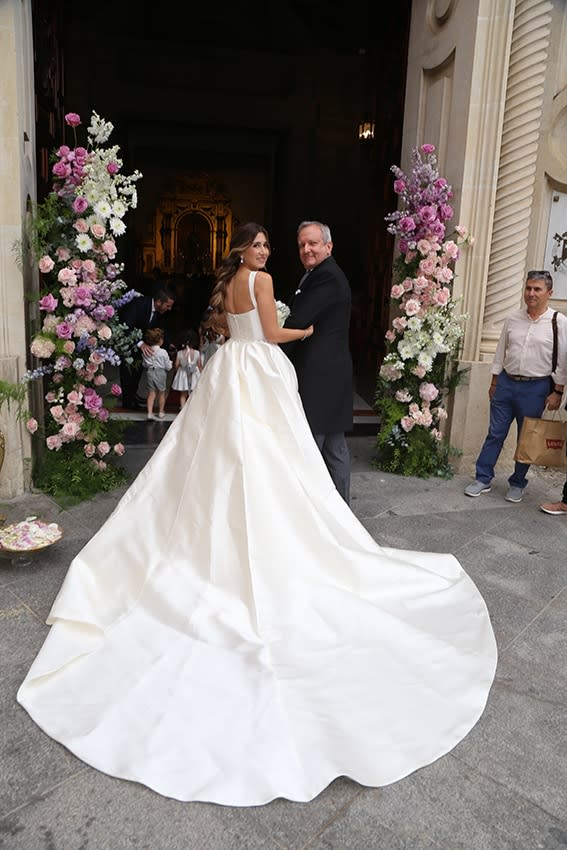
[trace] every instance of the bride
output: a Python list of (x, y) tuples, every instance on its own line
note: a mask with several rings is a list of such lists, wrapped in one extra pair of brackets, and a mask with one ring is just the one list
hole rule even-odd
[(446, 754), (465, 737), (483, 713), (495, 672), (497, 651), (487, 607), (477, 588), (453, 555), (379, 547), (336, 491), (303, 413), (293, 366), (277, 344), (315, 334), (318, 328), (282, 329), (277, 322), (272, 279), (263, 269), (270, 253), (267, 230), (251, 222), (238, 230), (218, 275), (212, 303), (225, 311), (231, 336), (207, 363), (194, 393), (104, 525), (73, 560), (47, 620), (52, 627), (18, 692), (18, 701), (40, 727), (86, 763), (107, 774), (141, 783), (169, 798), (241, 806), (261, 805), (278, 797), (309, 802), (335, 778), (344, 775), (368, 787), (389, 785)]

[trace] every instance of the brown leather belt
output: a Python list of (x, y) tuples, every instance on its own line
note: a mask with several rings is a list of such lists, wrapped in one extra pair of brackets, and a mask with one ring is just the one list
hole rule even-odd
[(515, 375), (505, 372), (507, 377), (514, 381), (528, 381), (526, 382), (535, 381), (548, 380), (551, 376), (534, 377), (528, 376)]

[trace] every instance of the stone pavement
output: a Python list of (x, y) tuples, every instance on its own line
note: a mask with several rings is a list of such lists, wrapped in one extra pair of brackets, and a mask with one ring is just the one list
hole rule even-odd
[[(104, 775), (87, 766), (41, 732), (15, 701), (16, 691), (48, 631), (45, 619), (71, 560), (110, 513), (123, 489), (64, 511), (42, 494), (30, 494), (0, 505), (6, 523), (34, 514), (61, 523), (64, 539), (27, 567), (0, 560), (0, 610), (2, 730), (0, 749), (0, 849), (7, 850), (358, 850), (565, 850), (567, 842), (567, 517), (551, 517), (538, 510), (539, 502), (560, 497), (564, 472), (534, 469), (522, 504), (505, 502), (505, 469), (495, 480), (492, 492), (472, 500), (462, 494), (468, 475), (446, 480), (404, 478), (383, 473), (372, 466), (373, 437), (353, 436), (349, 439), (353, 460), (353, 510), (378, 542), (393, 547), (455, 553), (484, 595), (492, 617), (499, 648), (498, 671), (485, 713), (470, 734), (448, 755), (395, 784), (376, 789), (362, 787), (344, 777), (335, 781), (312, 802), (302, 804), (279, 800), (256, 808), (236, 808), (200, 803), (182, 803), (161, 797), (141, 786)], [(124, 460), (134, 475), (148, 458), (168, 423), (138, 423)]]

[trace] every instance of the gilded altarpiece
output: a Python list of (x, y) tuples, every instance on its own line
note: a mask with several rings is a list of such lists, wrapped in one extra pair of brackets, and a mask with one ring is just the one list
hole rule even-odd
[(173, 188), (164, 192), (159, 199), (152, 220), (147, 227), (142, 250), (143, 274), (149, 275), (156, 266), (163, 274), (176, 276), (209, 275), (218, 267), (230, 243), (233, 225), (233, 218), (230, 200), (205, 174), (192, 177), (184, 177), (177, 179)]

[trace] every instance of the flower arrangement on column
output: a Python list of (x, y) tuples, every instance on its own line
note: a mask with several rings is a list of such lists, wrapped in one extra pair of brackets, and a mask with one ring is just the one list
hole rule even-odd
[(378, 376), (374, 406), (379, 415), (380, 424), (377, 436), (375, 466), (389, 472), (420, 477), (440, 476), (449, 477), (453, 471), (450, 461), (453, 451), (443, 434), (447, 411), (445, 404), (448, 395), (463, 376), (457, 369), (457, 358), (464, 332), (466, 315), (459, 312), (458, 302), (453, 296), (454, 269), (462, 248), (474, 242), (465, 226), (457, 225), (451, 238), (446, 237), (447, 222), (453, 217), (452, 188), (439, 174), (434, 144), (424, 144), (412, 151), (412, 170), (408, 176), (397, 166), (392, 166), (395, 193), (400, 197), (399, 209), (386, 216), (387, 230), (398, 239), (399, 253), (394, 262), (394, 282), (390, 292), (395, 315), (386, 334), (386, 352)]
[(29, 238), (32, 256), (41, 273), (40, 328), (31, 341), (31, 353), (39, 365), (24, 376), (24, 382), (42, 380), (46, 405), (43, 427), (31, 416), (26, 423), (29, 432), (44, 438), (46, 446), (33, 478), (38, 488), (57, 497), (76, 502), (112, 488), (126, 478), (122, 467), (112, 462), (125, 452), (121, 437), (125, 424), (109, 416), (122, 392), (120, 386), (109, 382), (104, 367), (119, 365), (122, 359), (131, 362), (133, 349), (140, 337), (140, 331), (131, 331), (118, 320), (118, 307), (140, 294), (128, 288), (121, 276), (124, 265), (118, 261), (116, 239), (126, 232), (125, 214), (137, 205), (136, 183), (142, 175), (138, 171), (125, 176), (118, 146), (105, 147), (114, 126), (92, 111), (86, 148), (76, 144), (76, 128), (83, 122), (77, 113), (67, 113), (64, 121), (73, 129), (75, 148), (63, 144), (52, 154), (53, 187), (45, 201), (37, 206), (31, 219)]

